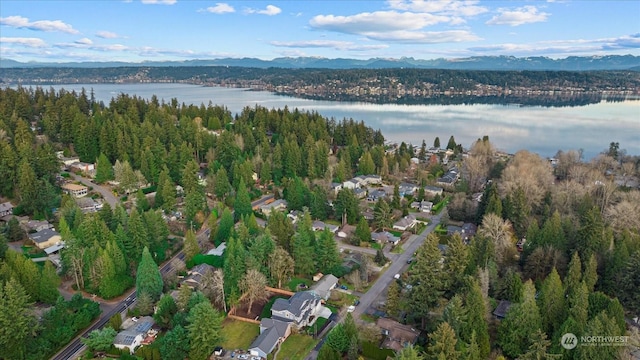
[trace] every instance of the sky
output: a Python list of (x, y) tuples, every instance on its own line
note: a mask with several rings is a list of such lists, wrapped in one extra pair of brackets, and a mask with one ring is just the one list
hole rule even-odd
[(455, 58), (504, 55), (520, 57), (539, 56), (558, 58), (576, 56), (640, 54), (640, 0), (550, 0), (546, 1), (496, 0), (389, 0), (385, 1), (351, 0), (316, 1), (310, 0), (267, 1), (181, 0), (74, 0), (64, 1), (0, 0), (0, 58), (25, 62), (126, 61), (130, 62), (252, 57), (267, 60), (280, 57), (297, 57), (352, 58), (356, 59), (412, 57), (416, 59)]

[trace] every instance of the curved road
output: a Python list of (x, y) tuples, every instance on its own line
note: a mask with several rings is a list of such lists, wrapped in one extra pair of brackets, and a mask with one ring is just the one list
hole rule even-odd
[(78, 175), (71, 172), (70, 174), (74, 180), (80, 182), (84, 185), (88, 187), (92, 187), (94, 191), (100, 193), (105, 201), (110, 205), (112, 209), (116, 209), (115, 208), (119, 201), (114, 195), (112, 191), (108, 188), (94, 183), (89, 179)]

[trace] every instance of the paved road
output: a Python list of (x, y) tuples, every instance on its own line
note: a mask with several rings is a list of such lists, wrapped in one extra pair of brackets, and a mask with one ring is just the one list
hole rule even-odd
[[(444, 211), (444, 209), (440, 214), (432, 217), (428, 226), (418, 235), (413, 235), (408, 238), (406, 242), (402, 245), (404, 252), (398, 255), (389, 267), (376, 281), (367, 292), (360, 297), (360, 303), (352, 314), (354, 319), (358, 319), (368, 308), (372, 306), (378, 297), (384, 294), (390, 283), (395, 280), (393, 275), (403, 273), (408, 267), (407, 261), (412, 258), (414, 253), (424, 241), (429, 233), (431, 233), (439, 222)], [(317, 359), (318, 353), (322, 343), (323, 344), (330, 329), (327, 329), (325, 335), (318, 344), (304, 360), (313, 360)], [(334, 326), (344, 321), (345, 317), (341, 317), (338, 321), (329, 325)]]
[(100, 193), (104, 199), (111, 207), (113, 209), (115, 208), (119, 201), (114, 195), (112, 191), (108, 188), (94, 183), (89, 179), (78, 175), (73, 173), (70, 173), (74, 180), (78, 181), (88, 187), (92, 187), (94, 191)]
[[(133, 289), (126, 294), (126, 298), (117, 304), (112, 305), (112, 309), (108, 312), (103, 312), (98, 320), (91, 326), (78, 336), (57, 354), (51, 359), (56, 360), (62, 360), (75, 359), (79, 358), (86, 348), (80, 339), (87, 337), (90, 332), (97, 329), (101, 329), (115, 313), (125, 313), (128, 308), (136, 302), (135, 289)], [(171, 266), (172, 260), (176, 258), (184, 260), (185, 255), (183, 251), (180, 251), (170, 259), (160, 266), (159, 269), (162, 274), (165, 274), (171, 270)], [(202, 229), (197, 236), (198, 241), (204, 239), (208, 239), (210, 231), (209, 229)]]

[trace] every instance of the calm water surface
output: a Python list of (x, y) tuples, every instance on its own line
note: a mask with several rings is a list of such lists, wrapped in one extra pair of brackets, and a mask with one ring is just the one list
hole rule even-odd
[(407, 105), (355, 103), (308, 100), (276, 95), (268, 92), (181, 84), (87, 84), (83, 85), (60, 85), (53, 88), (79, 91), (84, 87), (88, 93), (93, 89), (96, 99), (107, 103), (121, 92), (148, 99), (155, 94), (159, 100), (169, 101), (174, 97), (181, 103), (201, 105), (210, 103), (226, 106), (233, 114), (239, 113), (246, 106), (260, 105), (269, 108), (282, 108), (286, 105), (291, 109), (297, 108), (317, 112), (326, 117), (338, 119), (351, 118), (358, 121), (362, 120), (369, 126), (382, 131), (386, 139), (398, 142), (402, 141), (418, 145), (425, 139), (429, 147), (437, 135), (445, 145), (451, 135), (466, 147), (470, 146), (477, 138), (488, 135), (497, 148), (513, 153), (521, 149), (526, 149), (544, 156), (553, 156), (558, 150), (583, 149), (585, 158), (590, 158), (607, 148), (611, 141), (619, 142), (621, 149), (626, 149), (628, 154), (640, 155), (640, 101), (630, 101), (610, 103), (605, 102), (581, 107), (522, 107), (515, 105)]

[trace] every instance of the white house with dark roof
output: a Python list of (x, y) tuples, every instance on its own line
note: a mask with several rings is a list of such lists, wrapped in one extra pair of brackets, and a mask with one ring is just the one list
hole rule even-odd
[(351, 179), (344, 182), (343, 183), (343, 189), (353, 189), (360, 188), (361, 186), (359, 181), (355, 179)]
[(400, 237), (398, 237), (389, 232), (385, 231), (383, 232), (374, 232), (371, 234), (372, 240), (382, 244), (387, 243), (387, 242), (392, 244), (395, 245), (400, 241)]
[(279, 199), (267, 204), (260, 207), (260, 211), (267, 216), (268, 216), (274, 211), (282, 211), (287, 209), (287, 204), (286, 200), (283, 199)]
[(420, 202), (412, 202), (410, 206), (412, 208), (424, 213), (430, 213), (432, 209), (434, 203), (424, 200)]
[(87, 195), (88, 193), (88, 189), (86, 186), (77, 184), (69, 183), (62, 185), (62, 190), (66, 193), (75, 197), (82, 197)]
[(144, 316), (135, 321), (134, 324), (119, 332), (116, 336), (113, 343), (114, 346), (119, 349), (123, 349), (128, 348), (132, 355), (135, 351), (135, 350), (142, 342), (151, 328), (154, 324), (154, 319), (150, 316)]
[(292, 323), (292, 325), (299, 329), (313, 324), (323, 309), (322, 302), (322, 298), (314, 292), (310, 291), (296, 292), (290, 299), (278, 298), (273, 304), (271, 310), (273, 319)]
[(276, 346), (284, 341), (291, 333), (291, 322), (288, 322), (270, 318), (262, 318), (260, 325), (260, 334), (252, 343), (248, 349), (252, 356), (258, 356), (266, 359), (268, 355), (274, 350)]
[(402, 231), (406, 231), (412, 229), (416, 225), (418, 221), (417, 220), (413, 215), (409, 214), (409, 215), (405, 216), (397, 221), (397, 222), (393, 224), (393, 229)]
[(335, 234), (338, 230), (340, 226), (324, 223), (323, 221), (315, 220), (317, 221), (313, 221), (312, 228), (315, 231), (323, 231), (326, 229), (330, 229), (328, 230)]
[(367, 196), (367, 201), (370, 202), (376, 202), (380, 199), (382, 198), (386, 198), (387, 194), (386, 193), (383, 189), (370, 190)]
[(414, 184), (408, 183), (401, 183), (398, 188), (400, 196), (404, 196), (409, 195), (413, 196), (418, 189), (418, 186)]
[(427, 186), (424, 187), (425, 195), (435, 196), (438, 195), (442, 195), (444, 190), (444, 189), (440, 187), (427, 185)]
[(13, 205), (9, 202), (3, 202), (5, 203), (0, 203), (0, 217), (8, 216), (13, 214)]

